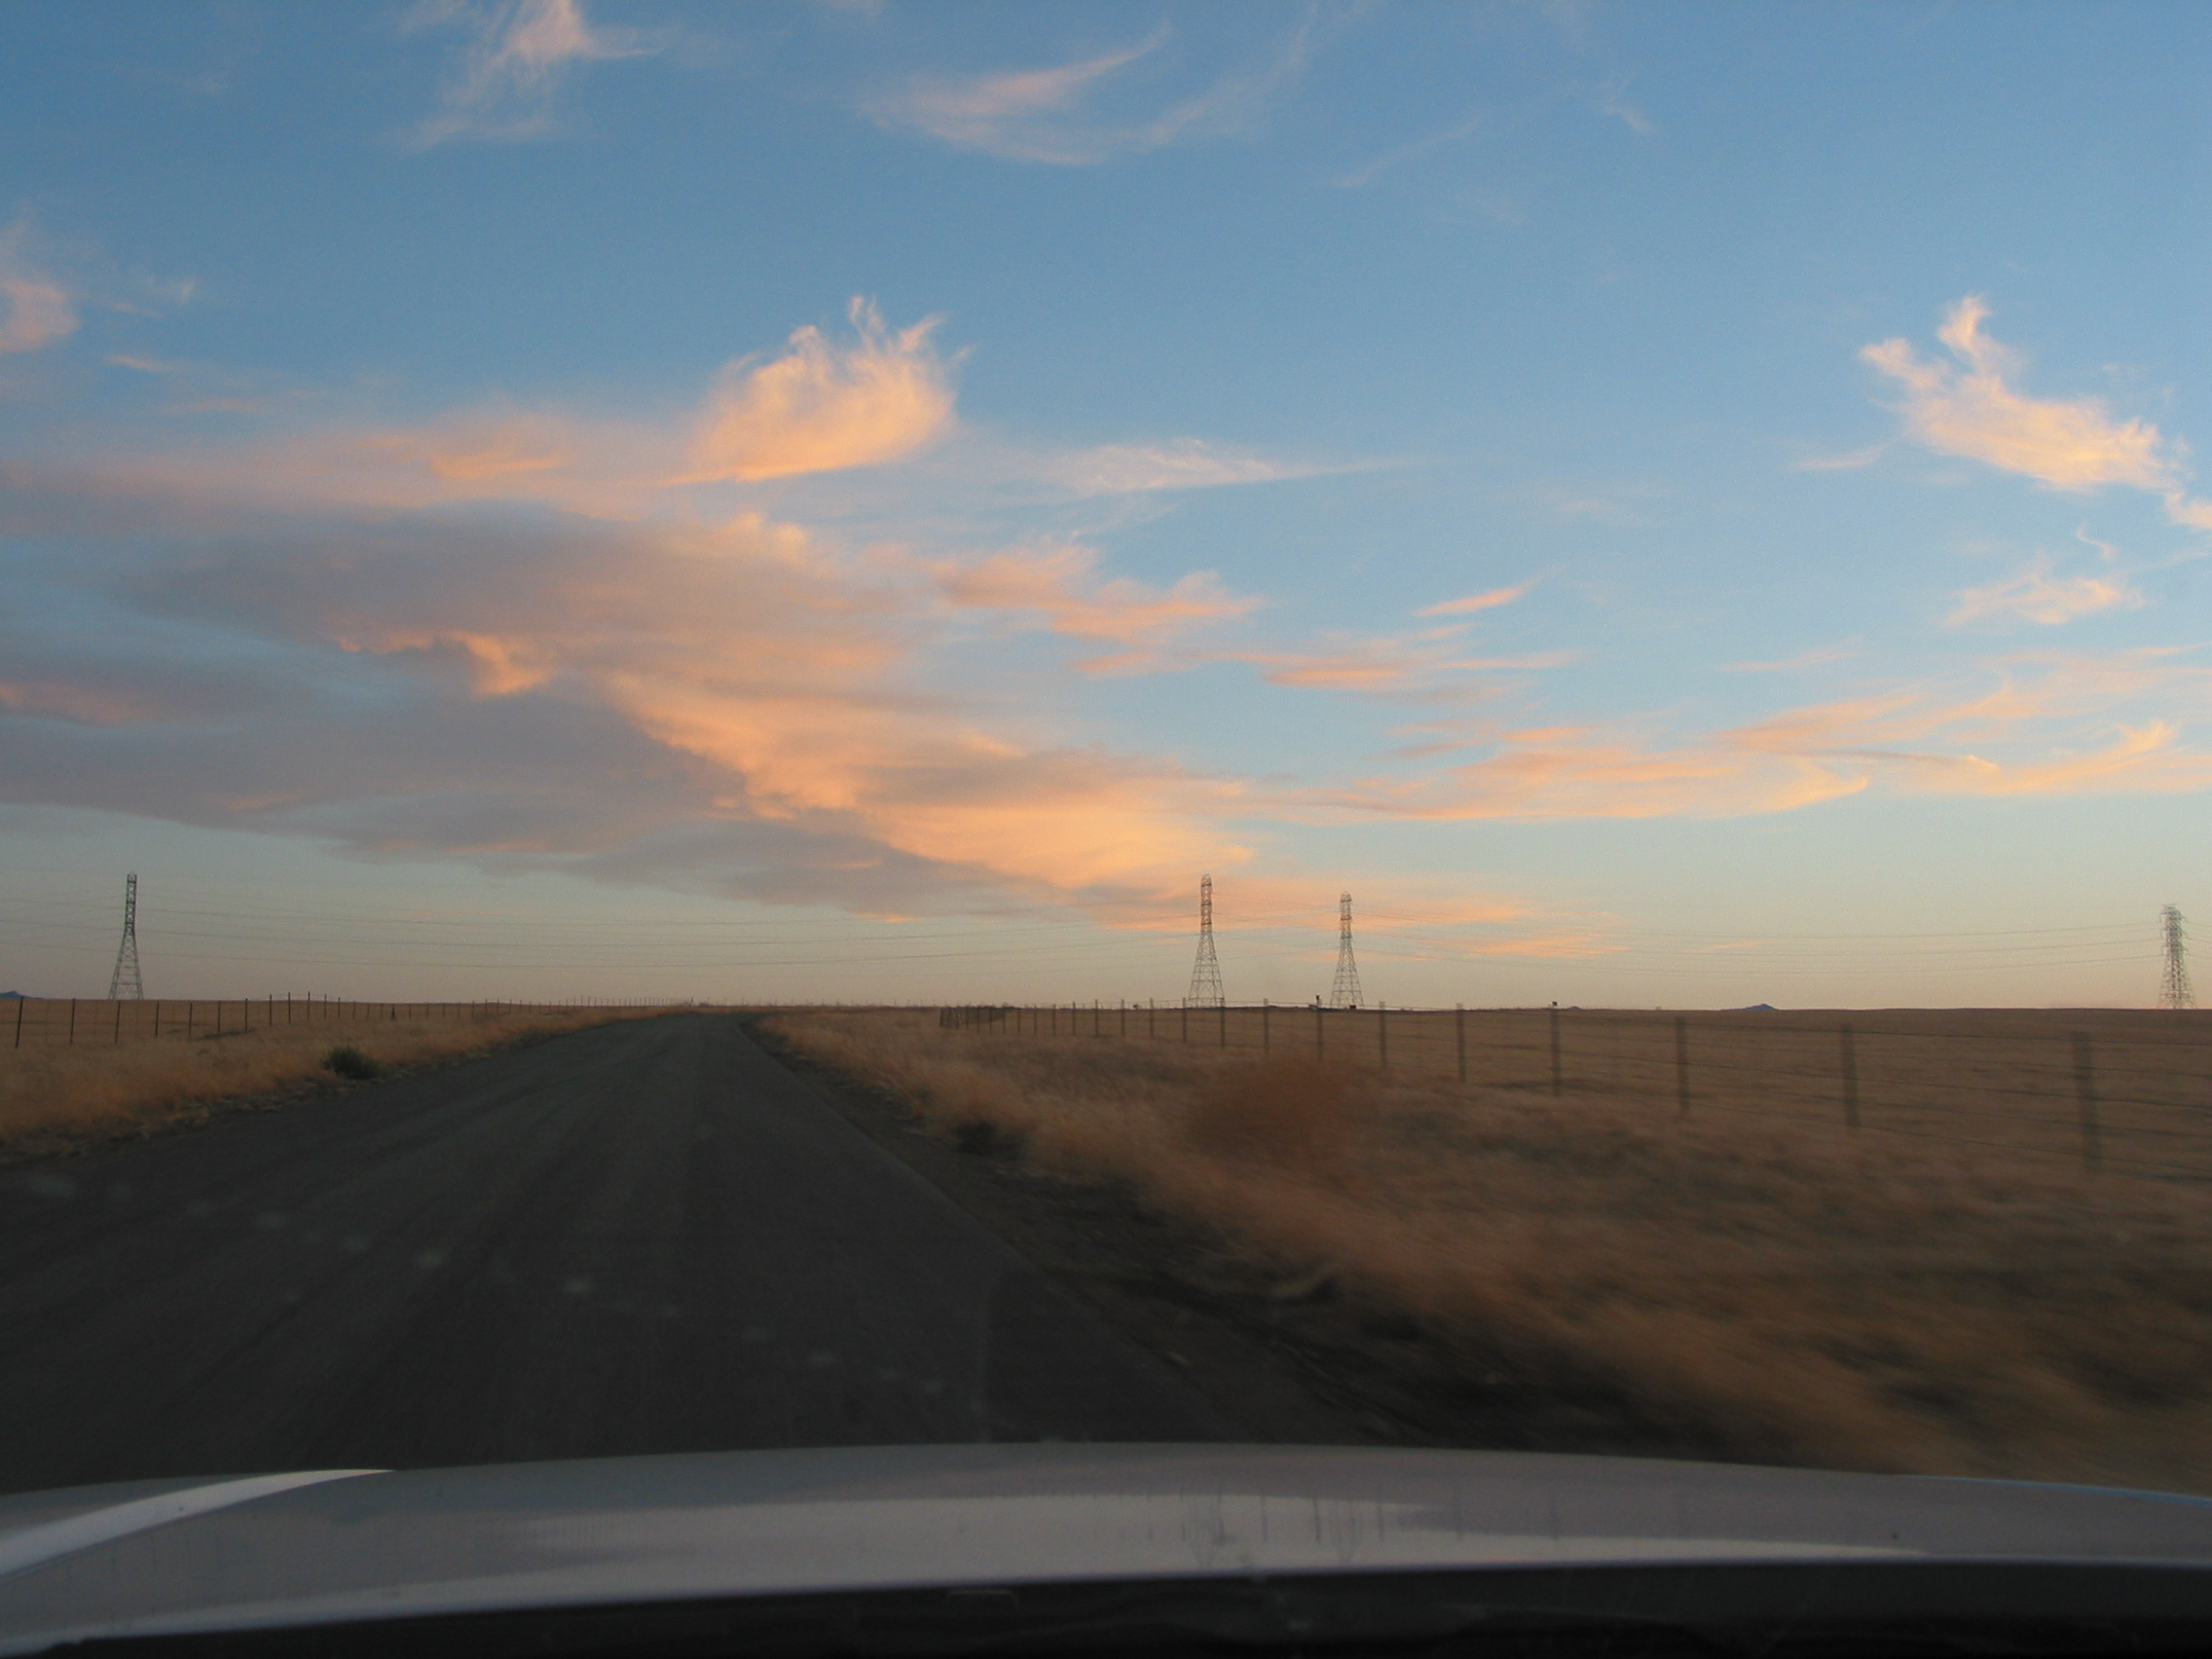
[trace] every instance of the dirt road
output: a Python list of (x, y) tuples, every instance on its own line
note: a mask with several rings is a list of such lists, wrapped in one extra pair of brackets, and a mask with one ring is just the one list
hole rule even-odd
[(609, 1025), (491, 1057), (117, 1150), (8, 1171), (0, 1190), (0, 1490), (325, 1466), (418, 1466), (712, 1449), (1027, 1439), (1210, 1440), (1235, 1431), (1168, 1368), (1126, 1342), (756, 1048), (735, 1017), (699, 1014)]

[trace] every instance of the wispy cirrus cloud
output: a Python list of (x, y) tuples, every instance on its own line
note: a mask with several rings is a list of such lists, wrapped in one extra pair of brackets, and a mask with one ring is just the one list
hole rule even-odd
[(2145, 602), (2140, 592), (2122, 575), (2053, 575), (2053, 562), (2045, 555), (2008, 578), (1961, 593), (1956, 607), (1946, 618), (1946, 626), (1959, 626), (1981, 620), (2023, 620), (2050, 627), (2102, 611), (2140, 608)]
[(1882, 787), (1897, 793), (2011, 796), (2197, 792), (2212, 786), (2212, 751), (2188, 735), (2212, 719), (2212, 669), (2175, 647), (2148, 647), (2106, 653), (2023, 653), (2001, 658), (1973, 672), (1804, 707), (1713, 734), (1668, 744), (1637, 723), (1519, 725), (1496, 722), (1423, 749), (1485, 747), (1491, 752), (1476, 760), (1411, 777), (1358, 780), (1283, 798), (1285, 812), (1431, 820), (1724, 817), (1791, 811)]
[(1289, 29), (1257, 57), (1218, 77), (1201, 91), (1144, 111), (1124, 110), (1118, 116), (1097, 109), (1130, 68), (1156, 58), (1172, 37), (1165, 24), (1132, 45), (1045, 68), (958, 76), (923, 75), (863, 103), (862, 111), (885, 129), (916, 131), (953, 147), (1016, 162), (1064, 166), (1095, 166), (1123, 156), (1149, 153), (1190, 138), (1238, 132), (1253, 127), (1271, 101), (1302, 76), (1310, 55), (1313, 25), (1310, 17)]
[(1077, 544), (1005, 550), (976, 561), (940, 563), (935, 569), (939, 591), (956, 608), (1038, 615), (1053, 633), (1079, 641), (1117, 645), (1124, 648), (1109, 655), (1080, 660), (1073, 666), (1092, 675), (1128, 673), (1164, 665), (1163, 651), (1195, 629), (1246, 616), (1263, 603), (1257, 597), (1232, 595), (1213, 571), (1192, 571), (1165, 589), (1124, 578), (1097, 580), (1095, 551)]
[(1469, 614), (1512, 604), (1524, 597), (1538, 583), (1539, 577), (1532, 577), (1513, 586), (1486, 591), (1458, 599), (1443, 602), (1419, 610), (1415, 614), (1423, 617)]
[(660, 47), (641, 31), (596, 27), (586, 18), (581, 0), (499, 0), (488, 5), (464, 0), (423, 0), (402, 20), (405, 31), (460, 25), (473, 36), (451, 68), (440, 92), (438, 110), (407, 129), (402, 137), (411, 147), (424, 149), (456, 139), (518, 141), (546, 137), (555, 131), (554, 97), (577, 65), (651, 55)]
[(1382, 636), (1325, 639), (1303, 649), (1227, 653), (1221, 659), (1256, 666), (1267, 682), (1287, 687), (1342, 691), (1374, 697), (1426, 701), (1482, 698), (1495, 693), (1495, 683), (1471, 677), (1560, 668), (1579, 659), (1571, 649), (1497, 655), (1468, 655), (1460, 627), (1445, 627), (1398, 637)]
[(0, 233), (0, 353), (30, 352), (64, 339), (76, 331), (79, 319), (73, 298), (57, 277), (32, 256), (30, 223), (20, 219)]

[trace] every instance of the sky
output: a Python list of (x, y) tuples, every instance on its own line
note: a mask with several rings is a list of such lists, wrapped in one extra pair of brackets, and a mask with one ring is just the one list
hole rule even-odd
[(1172, 1002), (1188, 990), (1199, 876), (1211, 873), (1228, 996), (1300, 1003), (1330, 991), (1339, 893), (1352, 893), (1365, 997), (1393, 1005), (2148, 1005), (2158, 996), (2160, 906), (2212, 918), (2204, 834), (2212, 777), (2212, 12), (2165, 5), (692, 3), (427, 0), (320, 6), (23, 0), (0, 12), (0, 990), (102, 995), (133, 870), (148, 995)]

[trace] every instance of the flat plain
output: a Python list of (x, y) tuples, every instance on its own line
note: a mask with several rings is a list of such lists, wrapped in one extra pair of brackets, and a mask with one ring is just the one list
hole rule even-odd
[(1491, 1398), (1610, 1393), (1688, 1453), (1775, 1462), (2212, 1489), (2212, 1215), (2204, 1186), (2209, 1021), (2197, 1014), (2036, 1012), (1671, 1014), (1559, 1011), (1560, 1064), (1552, 1069), (1552, 1010), (1455, 1013), (1169, 1010), (1059, 1009), (786, 1014), (771, 1026), (793, 1048), (900, 1093), (924, 1122), (1067, 1180), (1120, 1184), (1161, 1212), (1212, 1230), (1284, 1299), (1337, 1298), (1419, 1338), (1405, 1351), (1465, 1400), (1470, 1443), (1483, 1443)]

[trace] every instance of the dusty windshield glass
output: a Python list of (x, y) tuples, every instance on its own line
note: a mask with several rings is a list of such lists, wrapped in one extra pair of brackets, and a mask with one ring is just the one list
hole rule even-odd
[(2212, 356), (2203, 334), (2206, 13), (2135, 5), (658, 4), (656, 0), (422, 0), (321, 6), (18, 3), (0, 15), (0, 1496), (93, 1484), (812, 1448), (1114, 1443), (1469, 1449), (2211, 1492), (2212, 1035), (2191, 982), (2204, 871)]

